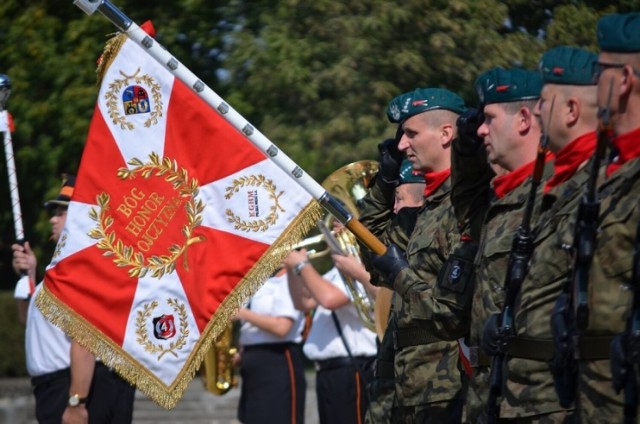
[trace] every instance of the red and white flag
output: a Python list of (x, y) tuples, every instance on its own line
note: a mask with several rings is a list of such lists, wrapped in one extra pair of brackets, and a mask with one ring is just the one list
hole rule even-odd
[(323, 213), (318, 203), (228, 122), (125, 35), (119, 35), (105, 50), (101, 87), (68, 213), (67, 222), (45, 276), (44, 287), (37, 300), (38, 307), (52, 321), (166, 409), (177, 404), (213, 339), (226, 327), (233, 313), (245, 298), (252, 294), (277, 266), (290, 247), (311, 229)]

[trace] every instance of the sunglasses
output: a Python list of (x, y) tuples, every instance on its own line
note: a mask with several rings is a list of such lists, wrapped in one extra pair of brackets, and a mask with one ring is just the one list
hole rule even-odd
[(595, 63), (594, 70), (594, 82), (597, 82), (604, 71), (611, 68), (620, 69), (627, 65), (626, 64), (612, 63), (608, 63), (599, 61)]

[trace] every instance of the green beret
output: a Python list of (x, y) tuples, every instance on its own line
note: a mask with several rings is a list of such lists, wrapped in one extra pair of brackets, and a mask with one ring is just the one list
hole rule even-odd
[(543, 54), (539, 63), (539, 68), (543, 83), (570, 85), (595, 85), (594, 73), (598, 57), (596, 54), (578, 48), (566, 46), (560, 46), (549, 50)]
[(387, 115), (390, 122), (395, 123), (400, 123), (409, 118), (420, 113), (432, 110), (445, 109), (460, 114), (466, 110), (463, 99), (456, 94), (446, 89), (438, 88), (419, 88), (413, 91), (405, 93), (393, 99), (390, 103), (387, 109)]
[(387, 116), (390, 122), (395, 123), (400, 123), (407, 118), (408, 107), (411, 97), (412, 92), (408, 92), (400, 95), (394, 98), (389, 104), (387, 108)]
[(418, 172), (413, 170), (413, 166), (411, 161), (404, 159), (401, 165), (399, 176), (398, 185), (406, 184), (411, 183), (417, 183), (426, 184), (425, 182), (424, 175)]
[(518, 68), (509, 69), (505, 69), (497, 67), (489, 70), (479, 76), (475, 83), (475, 88), (481, 104), (504, 103), (525, 100), (533, 100), (539, 98), (542, 86), (542, 81), (539, 72), (530, 71)]
[(429, 111), (442, 109), (451, 111), (457, 114), (460, 114), (467, 110), (462, 98), (456, 94), (446, 89), (440, 88), (418, 88), (411, 93), (411, 98), (408, 105), (405, 119), (424, 112)]
[(604, 16), (598, 21), (597, 28), (597, 38), (600, 49), (607, 52), (628, 53), (640, 52), (640, 13), (636, 12), (635, 13), (619, 14), (613, 14)]

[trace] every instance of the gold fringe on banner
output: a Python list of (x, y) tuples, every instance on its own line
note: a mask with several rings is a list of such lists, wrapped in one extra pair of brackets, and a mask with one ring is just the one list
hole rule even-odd
[(227, 326), (241, 305), (258, 290), (280, 265), (282, 261), (296, 243), (303, 239), (324, 215), (324, 210), (316, 200), (312, 200), (296, 217), (287, 228), (241, 280), (215, 311), (211, 320), (204, 330), (181, 371), (171, 386), (167, 386), (157, 377), (111, 340), (107, 338), (98, 330), (81, 316), (58, 299), (44, 286), (36, 299), (36, 305), (48, 319), (81, 345), (90, 351), (105, 364), (113, 369), (159, 405), (169, 410), (177, 405), (201, 364), (212, 343)]
[(104, 77), (107, 71), (119, 52), (123, 44), (128, 40), (128, 36), (124, 33), (119, 33), (107, 41), (102, 54), (98, 61), (98, 65), (96, 70), (97, 78), (97, 85), (101, 86)]

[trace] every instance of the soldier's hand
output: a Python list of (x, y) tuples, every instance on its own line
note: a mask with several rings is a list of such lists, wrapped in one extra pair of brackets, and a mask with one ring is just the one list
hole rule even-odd
[(620, 393), (624, 387), (629, 376), (628, 373), (629, 369), (633, 369), (629, 365), (626, 353), (627, 339), (626, 334), (622, 333), (615, 336), (612, 341), (610, 347), (610, 364), (612, 376), (612, 384), (616, 393)]
[(395, 244), (388, 245), (388, 248), (384, 255), (378, 255), (372, 254), (371, 265), (383, 275), (384, 280), (383, 282), (386, 287), (393, 289), (395, 279), (399, 272), (408, 267), (408, 264), (403, 251)]
[(456, 122), (458, 137), (454, 142), (454, 147), (461, 155), (470, 156), (477, 154), (483, 145), (483, 138), (477, 135), (478, 129), (484, 121), (484, 114), (479, 109), (470, 108), (460, 115)]
[(498, 322), (499, 314), (495, 313), (488, 317), (484, 324), (482, 337), (481, 342), (481, 346), (487, 355), (494, 356), (500, 353), (499, 348), (499, 327)]
[(27, 274), (31, 279), (35, 281), (35, 275), (37, 264), (37, 260), (35, 255), (31, 249), (29, 242), (25, 242), (24, 245), (14, 243), (11, 247), (13, 252), (12, 265), (15, 273), (19, 275), (23, 273)]
[(385, 183), (397, 183), (399, 177), (399, 173), (404, 155), (398, 148), (399, 141), (403, 133), (399, 129), (399, 135), (396, 135), (395, 139), (386, 139), (378, 145), (379, 155), (380, 153), (379, 166), (379, 175)]

